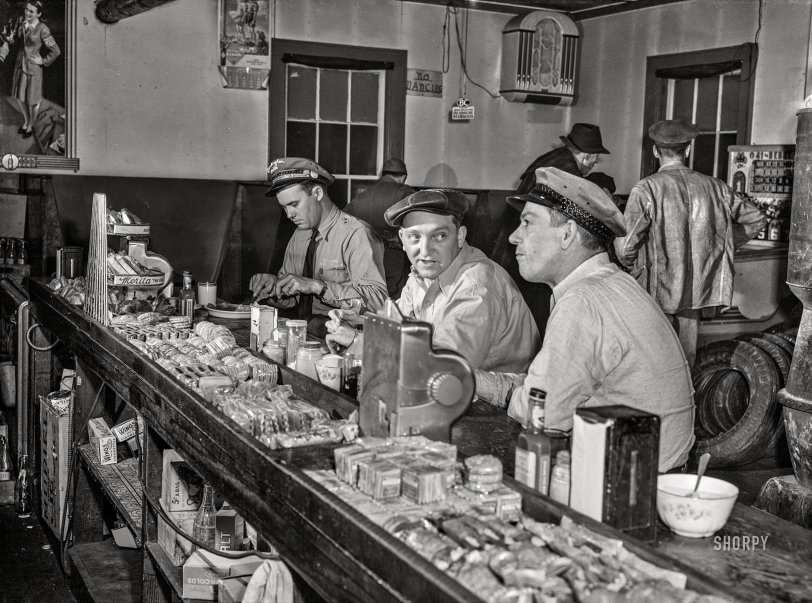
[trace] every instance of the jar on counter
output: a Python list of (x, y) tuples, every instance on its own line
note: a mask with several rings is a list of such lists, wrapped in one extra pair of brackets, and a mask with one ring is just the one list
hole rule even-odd
[(269, 359), (280, 364), (285, 364), (287, 348), (286, 342), (272, 339), (267, 341), (265, 345), (262, 349), (262, 353)]
[(324, 357), (324, 352), (321, 347), (321, 343), (317, 341), (306, 341), (299, 344), (296, 356), (295, 370), (300, 373), (318, 381), (318, 377), (314, 363)]
[(288, 330), (288, 340), (287, 363), (291, 368), (295, 368), (296, 356), (300, 344), (306, 341), (307, 333), (307, 320), (291, 320), (287, 321), (286, 326)]

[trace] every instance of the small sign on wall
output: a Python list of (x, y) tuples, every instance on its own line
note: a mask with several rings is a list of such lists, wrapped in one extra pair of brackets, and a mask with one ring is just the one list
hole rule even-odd
[(423, 96), (427, 97), (442, 98), (443, 90), (443, 73), (440, 71), (407, 68), (407, 78), (406, 87), (407, 95)]
[(267, 89), (270, 69), (270, 11), (269, 0), (219, 0), (220, 29), (219, 33), (220, 45), (219, 70), (223, 87), (260, 90)]

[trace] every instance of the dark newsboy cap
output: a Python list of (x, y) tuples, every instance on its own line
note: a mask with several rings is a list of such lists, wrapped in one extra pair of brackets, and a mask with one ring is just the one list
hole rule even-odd
[(269, 165), (267, 172), (271, 186), (267, 191), (265, 196), (271, 196), (283, 189), (293, 185), (308, 181), (315, 181), (326, 186), (331, 185), (335, 178), (322, 167), (313, 161), (305, 158), (293, 157), (289, 158), (278, 158)]
[(543, 205), (560, 212), (597, 237), (601, 241), (607, 242), (616, 237), (626, 235), (626, 227), (624, 217), (608, 194), (597, 185), (585, 179), (552, 167), (535, 170), (536, 184), (529, 193), (508, 197), (507, 202), (520, 211), (528, 201)]
[(408, 174), (407, 169), (405, 163), (401, 159), (397, 158), (389, 158), (384, 161), (382, 168), (382, 173), (403, 174)]
[(599, 126), (593, 124), (583, 123), (574, 123), (568, 136), (560, 136), (562, 141), (574, 147), (578, 150), (584, 153), (595, 154), (607, 154), (611, 153), (602, 145), (602, 139)]
[(389, 225), (399, 227), (405, 215), (413, 211), (419, 211), (455, 217), (460, 220), (471, 205), (466, 195), (459, 191), (451, 189), (426, 189), (415, 192), (389, 207), (384, 214), (384, 218)]
[(678, 146), (690, 142), (696, 138), (698, 134), (698, 130), (694, 124), (681, 120), (663, 120), (655, 123), (650, 126), (648, 130), (648, 135), (656, 144), (664, 147), (673, 146)]

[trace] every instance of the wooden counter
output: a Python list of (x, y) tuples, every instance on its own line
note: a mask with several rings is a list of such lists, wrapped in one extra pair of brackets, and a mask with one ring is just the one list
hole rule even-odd
[[(276, 546), (288, 564), (327, 600), (349, 601), (476, 600), (477, 596), (307, 477), (300, 469), (330, 466), (330, 447), (315, 447), (273, 452), (112, 332), (56, 296), (39, 281), (27, 281), (36, 318), (61, 340), (87, 369), (96, 375), (143, 416), (149, 427), (174, 448)], [(720, 536), (768, 536), (766, 549), (748, 551), (714, 550), (714, 538), (696, 541), (675, 536), (663, 528), (657, 546), (648, 547), (517, 485), (507, 478), (524, 496), (524, 511), (539, 520), (556, 521), (566, 512), (597, 532), (625, 539), (628, 549), (659, 565), (687, 573), (689, 588), (742, 600), (812, 600), (812, 533), (739, 504)], [(503, 458), (509, 474), (518, 425), (497, 410), (477, 403), (454, 428), (453, 439), (464, 454), (491, 452)], [(301, 396), (342, 417), (354, 409), (354, 401), (284, 368), (281, 381), (290, 383)], [(146, 491), (154, 491), (154, 483), (160, 483), (160, 460), (157, 449), (146, 447)], [(144, 533), (144, 543), (154, 541), (154, 534)]]

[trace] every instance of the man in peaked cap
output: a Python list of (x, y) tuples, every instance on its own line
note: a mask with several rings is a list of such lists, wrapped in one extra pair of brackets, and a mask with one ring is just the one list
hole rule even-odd
[(756, 235), (766, 224), (767, 219), (754, 204), (740, 197), (723, 181), (690, 169), (686, 164), (690, 155), (691, 144), (699, 132), (693, 124), (680, 120), (658, 121), (649, 128), (648, 135), (654, 141), (653, 154), (661, 162), (658, 172), (640, 181), (632, 189), (624, 211), (629, 233), (615, 241), (616, 256), (660, 306), (677, 332), (688, 362), (692, 367), (695, 359), (701, 309), (714, 306), (729, 306), (732, 300), (734, 267), (733, 258), (734, 249)]
[(545, 427), (570, 432), (576, 408), (622, 404), (659, 415), (661, 422), (659, 470), (663, 472), (686, 463), (693, 440), (693, 392), (690, 376), (678, 339), (652, 298), (627, 274), (611, 263), (606, 250), (615, 237), (626, 233), (623, 217), (609, 196), (594, 183), (555, 168), (540, 168), (536, 173), (536, 184), (530, 193), (508, 197), (508, 202), (521, 211), (521, 222), (510, 238), (515, 247), (520, 271), (524, 279), (552, 286), (553, 303), (542, 347), (525, 376), (476, 371), (478, 395), (497, 406), (508, 406), (508, 415), (524, 423), (528, 419), (528, 392), (535, 387), (547, 392)]
[(339, 210), (329, 198), (327, 188), (334, 180), (333, 176), (316, 163), (305, 158), (281, 158), (272, 162), (268, 169), (268, 178), (271, 184), (265, 196), (275, 195), (287, 216), (298, 226), (287, 246), (281, 270), (278, 275), (266, 273), (255, 274), (250, 280), (250, 288), (255, 297), (270, 296), (272, 304), (280, 308), (295, 309), (292, 316), (308, 320), (308, 331), (315, 336), (325, 337), (329, 310), (336, 308), (379, 308), (386, 297), (386, 287), (383, 275), (383, 245), (366, 223)]
[[(390, 207), (385, 214), (386, 223), (397, 229), (405, 251), (412, 265), (410, 275), (397, 304), (403, 316), (433, 324), (433, 347), (453, 350), (465, 357), (473, 367), (493, 371), (524, 372), (541, 344), (538, 329), (514, 282), (500, 266), (466, 243), (466, 227), (460, 224), (469, 206), (468, 198), (460, 191), (443, 189), (428, 189), (416, 192)], [(327, 326), (337, 333), (333, 337), (341, 341), (338, 325), (332, 323)]]
[(384, 266), (388, 295), (394, 299), (399, 296), (409, 274), (409, 263), (398, 237), (397, 230), (389, 226), (384, 219), (384, 212), (391, 206), (414, 192), (412, 188), (406, 185), (407, 169), (404, 162), (397, 158), (390, 158), (383, 162), (380, 178), (369, 187), (354, 197), (343, 210), (365, 221), (374, 229), (384, 242)]

